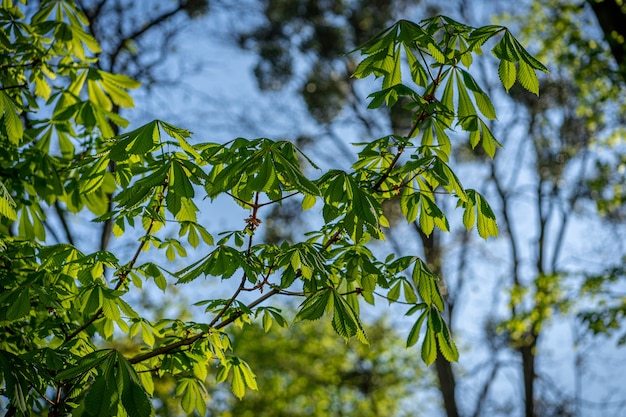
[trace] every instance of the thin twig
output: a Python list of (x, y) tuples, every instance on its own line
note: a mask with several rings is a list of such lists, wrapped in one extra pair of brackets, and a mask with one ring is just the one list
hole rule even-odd
[(29, 86), (26, 84), (18, 84), (20, 85), (4, 86), (0, 86), (0, 90), (2, 91), (12, 89), (22, 88), (26, 88)]
[[(211, 332), (210, 330), (199, 333), (191, 337), (183, 339), (168, 345), (166, 345), (146, 353), (135, 357), (128, 361), (132, 364), (136, 364), (160, 355), (167, 354), (180, 347), (191, 345)], [(278, 294), (279, 290), (277, 289), (273, 289), (257, 299), (247, 306), (248, 310), (256, 306), (274, 295)], [(220, 329), (233, 322), (244, 314), (241, 311), (234, 314), (227, 319), (221, 322), (214, 327), (214, 329)]]

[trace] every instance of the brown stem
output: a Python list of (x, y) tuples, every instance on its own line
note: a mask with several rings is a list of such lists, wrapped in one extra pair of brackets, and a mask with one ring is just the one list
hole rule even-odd
[(404, 150), (404, 147), (400, 147), (399, 146), (398, 151), (387, 170), (385, 172), (376, 183), (373, 187), (374, 191), (378, 191), (383, 182), (388, 178), (391, 172), (396, 165), (400, 157)]
[[(132, 364), (136, 364), (160, 355), (167, 354), (180, 347), (191, 345), (209, 333), (211, 330), (201, 332), (191, 337), (183, 339), (168, 345), (166, 345), (146, 353), (135, 357), (128, 361)], [(262, 296), (247, 306), (250, 309), (256, 306), (274, 295), (278, 294), (280, 290), (275, 288)], [(216, 329), (220, 329), (233, 322), (244, 314), (243, 312), (238, 312), (221, 322), (214, 327)]]
[(119, 55), (127, 46), (129, 42), (135, 40), (140, 37), (145, 33), (164, 22), (184, 9), (186, 2), (181, 2), (178, 7), (157, 17), (151, 21), (143, 25), (138, 29), (129, 35), (124, 37), (120, 41), (110, 57), (111, 65), (112, 67), (116, 61)]
[(61, 223), (64, 232), (67, 240), (70, 245), (74, 245), (72, 234), (66, 219), (65, 216), (65, 212), (62, 208), (58, 200), (57, 199), (54, 203), (55, 210)]
[(242, 204), (246, 205), (253, 209), (258, 208), (277, 203), (286, 199), (294, 196), (298, 194), (299, 194), (299, 192), (295, 192), (284, 196), (276, 200), (272, 200), (268, 202), (262, 203), (252, 203), (244, 200), (236, 196), (229, 192), (224, 192), (228, 195)]
[[(199, 333), (191, 337), (183, 339), (168, 345), (166, 345), (146, 353), (130, 359), (130, 364), (135, 364), (152, 358), (160, 355), (167, 354), (181, 347), (191, 345), (208, 334), (212, 330), (208, 330)], [(225, 311), (225, 307), (212, 322), (209, 326), (215, 325), (214, 329), (220, 329), (230, 324), (240, 317), (245, 313), (239, 311), (219, 323), (217, 321), (223, 314)], [(247, 309), (252, 309), (269, 298), (277, 294), (280, 294), (282, 290), (276, 287), (270, 291), (251, 303), (247, 305)], [(335, 232), (323, 246), (324, 250), (338, 240), (341, 233), (341, 229)], [(235, 298), (231, 297), (231, 304), (234, 299)]]
[[(397, 164), (401, 155), (404, 151), (404, 146), (399, 146), (398, 151), (390, 165), (372, 188), (375, 191), (379, 191), (380, 187), (387, 179)], [(420, 125), (424, 120), (433, 115), (427, 112), (425, 106), (419, 114), (405, 138), (411, 138)], [(432, 89), (424, 94), (424, 97), (429, 101), (434, 100), (434, 94), (439, 84), (439, 79), (441, 75), (443, 67), (440, 67), (439, 72), (436, 79), (433, 79)]]
[(20, 85), (4, 86), (0, 86), (0, 91), (2, 91), (12, 89), (22, 88), (26, 88), (29, 86), (26, 84), (18, 84)]

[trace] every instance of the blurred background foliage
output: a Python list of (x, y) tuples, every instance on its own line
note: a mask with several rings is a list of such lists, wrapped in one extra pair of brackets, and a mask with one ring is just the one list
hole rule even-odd
[[(302, 323), (289, 330), (272, 329), (264, 336), (256, 325), (239, 330), (246, 340), (263, 339), (263, 344), (245, 344), (238, 334), (232, 339), (242, 357), (254, 364), (260, 389), (240, 402), (207, 381), (209, 415), (286, 415), (414, 415), (477, 416), (496, 415), (555, 416), (622, 415), (626, 410), (623, 395), (623, 369), (624, 319), (626, 312), (624, 261), (626, 253), (624, 229), (626, 150), (624, 144), (626, 68), (625, 58), (626, 6), (621, 1), (530, 0), (519, 2), (498, 1), (314, 0), (184, 0), (178, 1), (76, 0), (90, 21), (90, 31), (103, 47), (99, 65), (107, 71), (123, 73), (144, 82), (143, 101), (167, 102), (171, 89), (184, 89), (191, 99), (217, 82), (205, 73), (228, 57), (206, 57), (193, 43), (220, 43), (251, 59), (250, 72), (256, 81), (255, 103), (234, 96), (226, 106), (242, 116), (232, 121), (234, 135), (242, 125), (253, 131), (262, 131), (264, 120), (286, 116), (298, 122), (287, 123), (281, 135), (297, 141), (312, 156), (330, 166), (344, 166), (353, 153), (349, 143), (392, 129), (402, 132), (410, 122), (400, 107), (366, 113), (366, 98), (350, 77), (357, 57), (343, 55), (399, 18), (418, 19), (441, 13), (471, 24), (488, 24), (492, 19), (511, 27), (551, 70), (541, 81), (539, 98), (513, 88), (508, 96), (495, 90), (497, 73), (485, 69), (480, 81), (497, 95), (498, 120), (490, 127), (505, 146), (492, 163), (469, 149), (456, 153), (452, 166), (471, 173), (474, 180), (497, 204), (501, 239), (482, 243), (458, 229), (448, 236), (424, 236), (414, 224), (389, 236), (388, 246), (378, 249), (402, 255), (419, 254), (444, 278), (448, 317), (463, 354), (459, 365), (438, 360), (432, 370), (420, 369), (419, 359), (403, 349), (394, 332), (403, 319), (373, 320), (368, 327), (372, 347), (348, 345), (328, 331), (326, 323)], [(267, 240), (277, 240), (298, 233), (299, 211), (284, 203), (267, 220)], [(174, 405), (171, 381), (164, 380), (156, 387), (158, 416), (181, 415)], [(168, 304), (154, 304), (146, 292), (143, 306), (158, 316), (167, 308), (188, 316), (184, 295)], [(110, 225), (105, 223), (94, 245), (103, 250), (109, 245)], [(176, 104), (172, 119), (192, 111), (191, 107)], [(200, 84), (185, 83), (193, 74), (204, 78)], [(250, 115), (255, 111), (262, 112), (261, 123)], [(66, 214), (59, 208), (55, 214), (62, 222)], [(375, 342), (385, 334), (385, 346)], [(207, 107), (218, 106), (202, 97)]]

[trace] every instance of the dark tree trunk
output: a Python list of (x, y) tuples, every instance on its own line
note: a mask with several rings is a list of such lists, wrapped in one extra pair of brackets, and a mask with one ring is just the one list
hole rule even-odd
[[(451, 363), (446, 360), (442, 355), (438, 354), (435, 365), (440, 391), (442, 396), (447, 417), (459, 417), (459, 414), (455, 396), (456, 384), (455, 376), (452, 369)], [(424, 261), (428, 264), (429, 268), (442, 279), (442, 256), (440, 242), (438, 238), (438, 232), (434, 231), (430, 236), (427, 236), (418, 229), (421, 239), (425, 257)]]
[(524, 385), (525, 407), (525, 417), (536, 417), (534, 399), (535, 365), (535, 357), (536, 337), (533, 335), (529, 344), (521, 347), (519, 351), (522, 357), (522, 364)]
[(619, 5), (617, 0), (588, 0), (589, 3), (597, 19), (604, 34), (605, 39), (609, 44), (612, 54), (618, 65), (620, 74), (626, 83), (626, 5)]
[(454, 375), (452, 370), (451, 363), (446, 360), (442, 355), (438, 355), (435, 364), (437, 374), (438, 378), (440, 391), (442, 395), (447, 417), (458, 417), (459, 415), (455, 395), (456, 384)]

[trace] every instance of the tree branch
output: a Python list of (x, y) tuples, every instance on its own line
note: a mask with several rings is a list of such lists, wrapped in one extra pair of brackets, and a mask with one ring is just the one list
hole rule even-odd
[(184, 9), (186, 2), (180, 2), (176, 8), (157, 17), (151, 21), (145, 24), (139, 29), (121, 39), (110, 57), (111, 70), (115, 64), (119, 55), (123, 50), (129, 41), (135, 40), (153, 28), (164, 22)]
[(29, 86), (26, 84), (18, 84), (20, 85), (4, 86), (0, 86), (0, 91), (4, 91), (5, 90), (22, 88), (26, 88)]
[[(167, 354), (180, 347), (190, 345), (194, 343), (210, 333), (211, 330), (201, 332), (191, 337), (183, 339), (168, 345), (166, 345), (146, 353), (135, 357), (128, 361), (132, 364), (136, 364), (160, 355)], [(274, 295), (278, 294), (280, 290), (275, 288), (270, 291), (251, 303), (247, 307), (251, 309)], [(220, 329), (230, 324), (243, 315), (243, 312), (237, 312), (225, 320), (217, 324), (213, 329)]]

